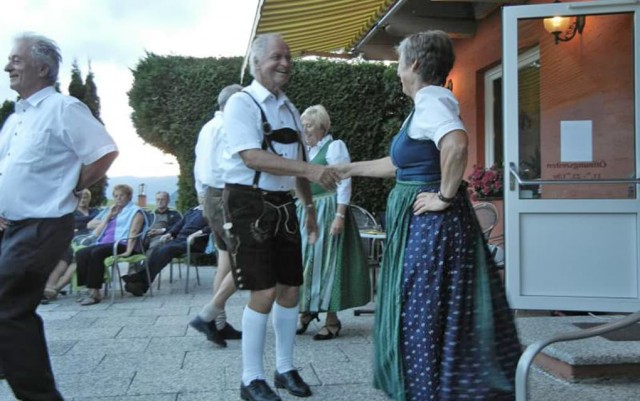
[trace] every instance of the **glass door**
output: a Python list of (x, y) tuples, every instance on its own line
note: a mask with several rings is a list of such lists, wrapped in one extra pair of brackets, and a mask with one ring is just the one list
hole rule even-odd
[[(503, 15), (503, 36), (504, 164), (507, 169), (505, 199), (505, 238), (507, 289), (513, 308), (603, 311), (635, 311), (640, 309), (640, 203), (637, 197), (640, 173), (639, 101), (638, 29), (635, 23), (639, 9), (637, 0), (612, 0), (505, 7)], [(518, 55), (535, 46), (539, 51), (539, 60), (518, 70)]]

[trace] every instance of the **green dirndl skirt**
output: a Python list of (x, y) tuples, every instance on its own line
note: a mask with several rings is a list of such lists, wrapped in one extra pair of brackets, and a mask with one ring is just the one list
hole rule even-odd
[(367, 258), (354, 217), (348, 208), (345, 214), (344, 228), (343, 233), (333, 236), (329, 233), (337, 210), (336, 192), (332, 192), (314, 196), (313, 201), (315, 206), (318, 224), (318, 235), (316, 243), (312, 245), (308, 243), (306, 231), (306, 208), (298, 202), (297, 209), (302, 235), (302, 240), (304, 275), (304, 282), (300, 292), (300, 312), (334, 312), (364, 305), (370, 301), (370, 282)]

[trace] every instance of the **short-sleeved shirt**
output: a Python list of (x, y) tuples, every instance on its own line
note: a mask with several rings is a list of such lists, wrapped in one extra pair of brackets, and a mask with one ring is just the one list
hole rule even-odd
[(426, 86), (418, 91), (415, 96), (415, 111), (409, 129), (408, 134), (412, 139), (421, 140), (429, 139), (433, 141), (440, 150), (440, 140), (448, 133), (455, 130), (466, 130), (459, 115), (460, 111), (458, 102), (450, 90), (439, 86)]
[(205, 190), (205, 186), (220, 189), (224, 187), (224, 182), (222, 176), (222, 172), (221, 160), (224, 147), (222, 137), (224, 133), (223, 128), (223, 115), (221, 111), (216, 111), (214, 118), (205, 124), (200, 131), (195, 149), (195, 153), (196, 157), (194, 165), (194, 173), (196, 190), (199, 195), (204, 195)]
[[(273, 130), (287, 127), (301, 133), (301, 125), (299, 112), (282, 91), (276, 96), (255, 80), (242, 91), (231, 96), (225, 106), (224, 117), (224, 125), (227, 156), (222, 158), (223, 179), (225, 183), (252, 185), (255, 171), (247, 167), (240, 156), (240, 152), (252, 149), (261, 149), (263, 138), (261, 115), (258, 107), (244, 91), (248, 92), (259, 104)], [(258, 185), (261, 189), (273, 191), (289, 191), (295, 187), (295, 177), (289, 176), (280, 176), (262, 172)], [(287, 159), (302, 160), (301, 151), (304, 151), (298, 143), (284, 144), (273, 142), (273, 147), (278, 154)]]
[(87, 106), (75, 98), (57, 93), (53, 87), (47, 87), (16, 103), (14, 112), (6, 121), (0, 132), (0, 216), (10, 220), (20, 220), (30, 218), (53, 218), (73, 213), (77, 206), (79, 200), (74, 194), (82, 166), (91, 164), (107, 154), (118, 150), (116, 144), (99, 121), (94, 118)]

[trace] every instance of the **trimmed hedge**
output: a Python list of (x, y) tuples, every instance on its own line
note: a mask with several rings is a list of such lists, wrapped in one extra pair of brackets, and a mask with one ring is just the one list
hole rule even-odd
[[(138, 134), (147, 142), (176, 157), (180, 165), (178, 208), (183, 210), (197, 203), (193, 175), (194, 149), (199, 131), (203, 124), (211, 118), (218, 107), (216, 100), (219, 92), (223, 87), (238, 82), (242, 58), (208, 58), (202, 59), (172, 56), (161, 56), (148, 53), (133, 70), (134, 84), (129, 93), (129, 102), (134, 111), (132, 119)], [(349, 63), (321, 60), (317, 61), (296, 61), (291, 81), (285, 89), (288, 96), (302, 113), (307, 106), (322, 103), (329, 112), (332, 123), (331, 134), (345, 141), (354, 161), (379, 158), (387, 155), (391, 139), (410, 110), (410, 101), (402, 93), (395, 66), (363, 62)], [(352, 203), (360, 205), (376, 214), (384, 209), (387, 195), (394, 180), (354, 178)], [(252, 79), (246, 75), (244, 82), (249, 83)]]

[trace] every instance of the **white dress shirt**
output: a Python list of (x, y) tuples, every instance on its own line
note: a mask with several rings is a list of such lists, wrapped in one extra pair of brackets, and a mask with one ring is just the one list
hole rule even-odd
[[(347, 163), (351, 162), (349, 153), (345, 143), (341, 140), (334, 140), (330, 134), (326, 134), (314, 147), (306, 147), (309, 155), (309, 160), (313, 159), (327, 142), (332, 141), (329, 145), (326, 154), (327, 163), (330, 165), (342, 163)], [(337, 195), (337, 204), (349, 205), (352, 192), (351, 185), (351, 177), (340, 181), (336, 189)]]
[(196, 190), (199, 196), (204, 194), (206, 186), (220, 189), (224, 187), (224, 182), (222, 178), (222, 172), (221, 160), (224, 147), (223, 113), (220, 111), (216, 111), (214, 117), (203, 126), (199, 134), (195, 150), (196, 159), (194, 165), (194, 173)]
[[(255, 171), (246, 166), (240, 156), (241, 151), (252, 149), (261, 149), (263, 138), (262, 122), (260, 111), (255, 103), (246, 93), (239, 92), (232, 95), (225, 106), (224, 119), (226, 149), (228, 155), (223, 156), (222, 166), (224, 182), (246, 185), (253, 185)], [(260, 105), (265, 114), (268, 121), (274, 131), (280, 128), (288, 127), (300, 133), (301, 127), (299, 112), (282, 91), (277, 97), (255, 80), (244, 91), (249, 92)], [(261, 189), (275, 191), (289, 191), (295, 187), (295, 177), (289, 176), (280, 176), (262, 172), (258, 185)], [(301, 148), (298, 143), (284, 144), (273, 142), (274, 150), (283, 157), (288, 159), (301, 160)]]
[(440, 140), (448, 133), (455, 130), (461, 130), (467, 132), (459, 115), (460, 111), (458, 102), (450, 90), (439, 86), (430, 85), (421, 89), (416, 93), (415, 100), (415, 110), (408, 133), (408, 136), (413, 139), (420, 140), (430, 139), (435, 143), (438, 149), (440, 149)]
[(10, 220), (20, 220), (30, 218), (55, 218), (74, 212), (78, 203), (78, 199), (73, 192), (77, 184), (82, 166), (91, 164), (107, 154), (118, 150), (116, 144), (99, 121), (94, 118), (87, 106), (75, 98), (57, 93), (53, 87), (47, 87), (16, 103), (15, 111), (6, 121), (0, 132), (0, 216)]

